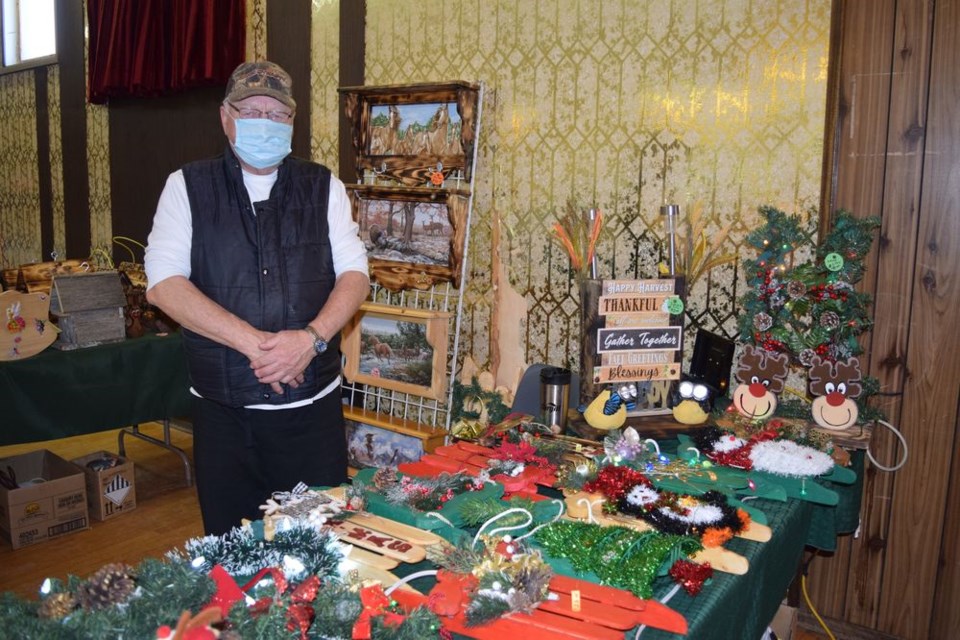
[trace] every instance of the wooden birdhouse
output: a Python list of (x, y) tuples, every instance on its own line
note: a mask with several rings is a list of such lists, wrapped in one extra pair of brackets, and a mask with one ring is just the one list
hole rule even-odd
[(66, 350), (125, 340), (125, 330), (124, 309), (126, 302), (118, 272), (111, 270), (60, 276), (54, 276), (52, 281), (50, 311), (60, 330), (59, 338), (53, 346)]

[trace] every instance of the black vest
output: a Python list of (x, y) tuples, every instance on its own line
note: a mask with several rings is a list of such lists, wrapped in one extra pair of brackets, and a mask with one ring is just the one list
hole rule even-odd
[[(335, 279), (327, 216), (330, 171), (321, 165), (290, 157), (281, 164), (268, 200), (252, 204), (243, 183), (241, 166), (229, 148), (222, 156), (185, 165), (183, 171), (192, 213), (191, 282), (210, 299), (260, 330), (301, 329), (315, 318), (333, 290)], [(183, 338), (192, 386), (203, 398), (234, 407), (256, 404), (283, 404), (313, 397), (340, 374), (339, 335), (329, 337), (329, 348), (325, 354), (315, 357), (304, 373), (305, 382), (295, 389), (285, 385), (283, 394), (275, 394), (269, 385), (259, 384), (245, 355), (183, 328)]]

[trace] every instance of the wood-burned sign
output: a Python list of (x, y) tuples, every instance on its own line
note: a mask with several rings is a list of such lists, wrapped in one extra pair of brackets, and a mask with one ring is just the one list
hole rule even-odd
[(599, 360), (593, 368), (593, 382), (597, 384), (679, 379), (681, 373), (683, 305), (681, 298), (683, 280), (671, 279), (648, 280), (604, 280), (596, 311), (602, 320), (596, 331), (596, 354)]

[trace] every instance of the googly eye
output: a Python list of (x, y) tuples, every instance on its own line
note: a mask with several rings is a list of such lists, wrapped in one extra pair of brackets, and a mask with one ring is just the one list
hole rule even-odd
[(761, 382), (758, 376), (755, 375), (750, 378), (750, 384), (755, 384)]
[(679, 386), (679, 392), (682, 398), (689, 398), (693, 396), (694, 392), (694, 384), (688, 381), (683, 381)]
[(824, 385), (825, 395), (832, 394), (835, 390), (836, 392), (836, 387), (834, 383), (832, 382), (828, 382)]
[(698, 384), (693, 386), (693, 398), (700, 402), (704, 400), (709, 396), (709, 392), (706, 386), (701, 384)]
[(841, 382), (837, 384), (837, 391), (845, 396), (846, 396), (847, 391), (847, 387), (846, 383), (842, 382)]

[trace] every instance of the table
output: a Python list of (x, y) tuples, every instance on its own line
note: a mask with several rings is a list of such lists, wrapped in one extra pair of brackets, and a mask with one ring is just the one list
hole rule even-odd
[[(85, 348), (63, 351), (51, 347), (28, 359), (0, 362), (0, 446), (49, 440), (120, 428), (119, 449), (123, 455), (123, 435), (131, 435), (158, 444), (179, 454), (187, 469), (187, 483), (191, 484), (189, 461), (185, 453), (169, 444), (170, 418), (191, 415), (192, 403), (186, 365), (179, 332), (162, 336), (149, 334), (139, 338)], [(139, 424), (160, 420), (164, 426), (164, 437), (162, 441), (142, 433)]]
[[(667, 601), (668, 606), (684, 615), (688, 623), (687, 640), (759, 640), (776, 613), (797, 573), (805, 549), (812, 545), (824, 543), (829, 537), (828, 548), (835, 548), (837, 534), (854, 531), (857, 521), (857, 509), (852, 509), (854, 504), (859, 505), (860, 487), (858, 483), (850, 486), (830, 485), (840, 496), (840, 504), (836, 507), (825, 507), (795, 500), (784, 502), (762, 499), (752, 500), (751, 505), (764, 512), (772, 532), (772, 540), (762, 543), (735, 538), (723, 546), (746, 557), (750, 565), (749, 572), (740, 576), (717, 572), (698, 595), (692, 597), (680, 588)], [(670, 577), (660, 577), (654, 583), (654, 598), (661, 601), (672, 592), (676, 584)], [(640, 632), (638, 640), (680, 640), (682, 636), (647, 627)], [(428, 560), (414, 565), (401, 565), (392, 571), (402, 577), (422, 570), (435, 568)], [(411, 584), (426, 593), (434, 584), (431, 578), (422, 578)], [(635, 640), (638, 632), (634, 629), (624, 635), (624, 640)], [(859, 460), (858, 476), (862, 468), (862, 455)], [(552, 497), (557, 497), (550, 489), (544, 491)]]

